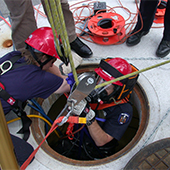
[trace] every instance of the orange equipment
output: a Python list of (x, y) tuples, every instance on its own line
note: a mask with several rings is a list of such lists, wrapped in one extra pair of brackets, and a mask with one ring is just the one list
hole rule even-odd
[(125, 35), (125, 27), (124, 29), (125, 22), (124, 18), (120, 15), (116, 13), (111, 12), (107, 13), (103, 12), (105, 13), (100, 13), (94, 16), (89, 20), (88, 24), (88, 28), (91, 32), (93, 34), (89, 34), (91, 39), (96, 43), (99, 44), (106, 45), (110, 45), (119, 42)]
[(155, 14), (154, 23), (160, 24), (164, 23), (164, 15), (165, 13), (167, 0), (161, 0), (160, 4), (158, 6)]

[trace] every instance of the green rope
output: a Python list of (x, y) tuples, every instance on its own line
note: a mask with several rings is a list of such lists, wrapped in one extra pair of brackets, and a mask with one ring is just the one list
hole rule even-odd
[(61, 51), (59, 42), (56, 36), (56, 32), (57, 30), (57, 34), (60, 35), (60, 36), (62, 43), (65, 55), (65, 56), (69, 58), (69, 60), (72, 71), (76, 84), (77, 85), (79, 84), (77, 74), (72, 57), (71, 50), (67, 33), (65, 23), (61, 6), (60, 0), (44, 0), (47, 11), (47, 13), (52, 30), (54, 35), (54, 39), (57, 49), (58, 54), (61, 56), (62, 56), (62, 52)]
[(56, 44), (57, 51), (60, 56), (62, 56), (62, 54), (59, 44), (59, 40), (58, 42), (55, 30), (55, 27), (53, 21), (52, 14), (50, 9), (49, 2), (48, 0), (44, 0), (44, 1), (46, 8), (46, 9), (48, 16), (49, 21), (53, 32), (55, 44)]
[(101, 84), (95, 86), (95, 89), (102, 87), (115, 82), (125, 79), (140, 73), (146, 71), (157, 67), (168, 63), (170, 62), (170, 60), (167, 60), (167, 61), (154, 65), (140, 70), (126, 75), (122, 76), (110, 81), (105, 82)]

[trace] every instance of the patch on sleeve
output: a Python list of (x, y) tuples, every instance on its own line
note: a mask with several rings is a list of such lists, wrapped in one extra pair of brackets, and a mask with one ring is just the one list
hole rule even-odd
[(118, 120), (119, 124), (124, 124), (128, 122), (129, 120), (130, 115), (127, 113), (121, 113), (119, 116)]

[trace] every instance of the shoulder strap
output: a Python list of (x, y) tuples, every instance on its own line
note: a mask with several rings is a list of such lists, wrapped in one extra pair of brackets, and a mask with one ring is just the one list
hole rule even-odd
[(11, 59), (6, 60), (2, 63), (0, 65), (0, 75), (2, 75), (9, 71), (22, 66), (24, 65), (28, 65), (27, 64), (26, 62), (19, 64), (14, 65), (21, 57), (21, 55), (16, 55), (10, 58)]
[(102, 110), (109, 107), (114, 106), (118, 104), (123, 104), (129, 102), (127, 100), (123, 99), (122, 100), (115, 102), (117, 103), (113, 102), (104, 104), (103, 102), (103, 104), (93, 103), (89, 103), (89, 104), (92, 109), (93, 110), (97, 110), (95, 109), (100, 110)]

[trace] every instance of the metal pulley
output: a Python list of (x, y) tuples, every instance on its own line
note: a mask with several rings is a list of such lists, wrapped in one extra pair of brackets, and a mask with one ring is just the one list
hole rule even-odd
[(120, 15), (116, 13), (110, 12), (108, 13), (100, 13), (94, 16), (89, 20), (88, 24), (88, 28), (91, 32), (90, 37), (95, 43), (105, 45), (110, 45), (119, 42), (125, 35), (125, 27), (124, 29), (125, 22), (124, 18)]

